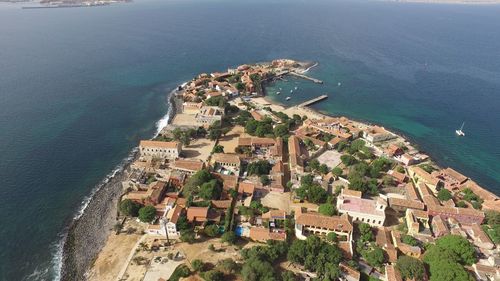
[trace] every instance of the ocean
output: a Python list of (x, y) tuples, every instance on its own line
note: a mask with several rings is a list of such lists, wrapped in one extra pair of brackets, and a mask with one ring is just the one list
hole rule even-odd
[[(155, 124), (167, 113), (166, 94), (179, 84), (202, 72), (221, 71), (240, 64), (283, 58), (316, 61), (320, 64), (308, 74), (326, 82), (322, 85), (295, 79), (269, 86), (270, 98), (290, 105), (326, 92), (330, 99), (313, 106), (321, 111), (379, 124), (405, 135), (444, 166), (450, 166), (468, 175), (488, 189), (500, 195), (500, 31), (500, 6), (421, 4), (352, 0), (247, 0), (138, 0), (132, 3), (89, 8), (21, 10), (21, 4), (0, 4), (0, 280), (57, 280), (60, 241), (66, 227), (78, 213), (96, 185), (116, 168), (140, 139), (152, 136), (157, 129)], [(285, 95), (273, 95), (277, 88), (298, 86), (289, 102), (284, 101)], [(463, 122), (467, 137), (457, 138), (454, 132)]]

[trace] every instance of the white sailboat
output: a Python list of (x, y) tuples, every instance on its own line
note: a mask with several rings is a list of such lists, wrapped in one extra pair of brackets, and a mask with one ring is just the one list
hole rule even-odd
[(286, 99), (287, 101), (291, 99), (291, 97), (286, 97)]
[(465, 136), (465, 132), (464, 134), (463, 129), (465, 122), (463, 122), (461, 127), (459, 128), (461, 129), (456, 130), (456, 134), (459, 136)]

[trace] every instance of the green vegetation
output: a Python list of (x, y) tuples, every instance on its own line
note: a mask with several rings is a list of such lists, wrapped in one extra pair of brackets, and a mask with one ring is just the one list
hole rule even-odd
[(404, 243), (413, 246), (418, 246), (418, 240), (413, 237), (413, 236), (408, 235), (404, 234), (406, 235), (402, 235), (401, 240)]
[(294, 263), (302, 265), (307, 270), (312, 271), (317, 273), (321, 280), (335, 280), (339, 277), (340, 273), (338, 265), (342, 258), (341, 250), (334, 244), (328, 243), (315, 236), (310, 236), (305, 240), (295, 240), (290, 247), (287, 256), (288, 260)]
[(216, 269), (212, 269), (214, 270), (210, 270), (201, 274), (202, 278), (207, 281), (223, 281), (224, 279), (224, 273)]
[(208, 106), (217, 106), (225, 109), (228, 105), (227, 101), (226, 101), (225, 97), (221, 96), (214, 96), (216, 97), (211, 97), (207, 99), (206, 99), (204, 103)]
[(364, 250), (360, 253), (363, 257), (368, 263), (369, 264), (374, 267), (381, 268), (385, 260), (384, 251), (380, 247), (372, 245), (372, 249)]
[(153, 207), (155, 206), (146, 206), (141, 208), (140, 207), (138, 215), (139, 219), (143, 222), (151, 222), (155, 219), (156, 215), (156, 209)]
[(285, 271), (281, 274), (281, 280), (284, 281), (297, 281), (299, 280), (297, 276), (291, 271), (287, 271), (289, 270)]
[(189, 145), (192, 139), (201, 137), (205, 137), (206, 131), (201, 127), (197, 129), (192, 128), (185, 130), (179, 128), (175, 128), (172, 132), (173, 140), (179, 141), (180, 142), (184, 145)]
[(119, 209), (120, 209), (120, 212), (127, 216), (136, 217), (137, 217), (139, 213), (139, 209), (143, 206), (142, 205), (129, 199), (124, 199), (126, 200), (121, 201)]
[(274, 137), (274, 133), (272, 123), (273, 125), (273, 122), (271, 118), (265, 117), (262, 121), (258, 121), (253, 119), (248, 120), (245, 126), (245, 132), (253, 136), (263, 137), (267, 136)]
[(248, 175), (255, 175), (259, 176), (264, 175), (269, 175), (270, 170), (272, 169), (272, 165), (266, 160), (258, 160), (260, 161), (253, 162), (248, 164), (247, 169)]
[(204, 265), (203, 261), (199, 260), (200, 259), (196, 259), (192, 261), (191, 264), (194, 271), (201, 272), (203, 270), (204, 266)]
[(484, 231), (488, 234), (491, 239), (495, 244), (499, 244), (500, 242), (500, 212), (491, 211), (487, 211), (485, 212), (486, 216), (486, 221), (487, 225), (482, 226)]
[(190, 269), (185, 265), (183, 264), (181, 265), (179, 265), (174, 271), (168, 281), (177, 281), (181, 278), (188, 277), (191, 273)]
[(241, 273), (244, 281), (253, 281), (266, 280), (271, 281), (278, 280), (274, 273), (273, 264), (284, 258), (288, 250), (287, 244), (285, 242), (281, 242), (269, 240), (266, 246), (255, 246), (251, 248), (243, 249), (241, 253), (243, 258), (245, 259), (245, 263), (242, 268)]
[(431, 173), (436, 170), (433, 165), (426, 163), (422, 164), (417, 167), (423, 168), (422, 169), (428, 173)]
[(213, 153), (224, 153), (224, 146), (218, 144), (214, 146), (212, 152)]
[(337, 211), (335, 207), (332, 203), (324, 203), (319, 206), (318, 212), (324, 215), (328, 216), (332, 216), (337, 214)]
[(437, 196), (440, 201), (447, 201), (451, 199), (452, 197), (452, 195), (450, 191), (444, 188), (440, 189)]
[(418, 259), (412, 257), (406, 256), (399, 256), (396, 265), (396, 267), (400, 272), (403, 278), (403, 279), (407, 280), (411, 279), (418, 280), (423, 280), (425, 273), (425, 268), (423, 262)]
[(464, 268), (463, 265), (471, 265), (476, 262), (476, 260), (474, 248), (467, 239), (457, 235), (447, 235), (436, 240), (436, 244), (429, 246), (424, 257), (424, 262), (428, 264), (430, 269), (430, 281), (468, 281), (473, 280), (472, 278)]
[(463, 194), (463, 199), (468, 202), (470, 202), (475, 209), (481, 209), (483, 200), (478, 196), (470, 189), (469, 188), (465, 188), (462, 192)]
[(327, 234), (327, 240), (331, 242), (337, 242), (338, 240), (337, 234), (335, 232), (331, 232)]
[[(199, 191), (201, 186), (205, 183), (208, 183), (215, 179), (219, 183), (213, 183), (209, 185), (211, 186), (206, 185), (204, 189), (208, 189), (212, 188), (212, 184), (214, 184), (212, 191), (217, 191), (220, 185), (220, 181), (213, 176), (208, 170), (204, 169), (197, 172), (187, 179), (182, 192), (183, 197), (188, 198), (193, 194), (195, 194)], [(206, 193), (210, 193), (209, 190), (205, 190)], [(211, 196), (206, 196), (209, 197)]]
[(347, 166), (350, 166), (356, 163), (357, 163), (357, 162), (356, 158), (350, 155), (342, 155), (340, 158), (343, 164)]
[(205, 235), (206, 235), (210, 237), (216, 237), (219, 233), (219, 229), (218, 225), (213, 224), (211, 225), (205, 226), (204, 231)]
[(370, 225), (366, 223), (361, 223), (360, 225), (359, 223), (360, 241), (363, 243), (369, 242), (373, 242), (375, 239), (373, 232)]
[(461, 201), (457, 202), (456, 206), (460, 208), (466, 208), (467, 206), (467, 205), (464, 201)]
[(206, 200), (219, 199), (222, 191), (222, 184), (220, 180), (216, 179), (213, 179), (208, 182), (203, 183), (200, 188), (199, 193), (198, 195), (202, 198)]
[(299, 198), (303, 199), (307, 199), (309, 201), (313, 203), (322, 203), (326, 201), (327, 197), (327, 192), (317, 183), (313, 181), (313, 176), (309, 174), (301, 177), (301, 186), (296, 190), (296, 194)]
[(227, 231), (222, 235), (221, 240), (222, 242), (226, 242), (233, 245), (237, 238), (236, 234), (232, 231)]
[(270, 180), (269, 176), (265, 175), (261, 175), (260, 178), (259, 178), (262, 185), (265, 186), (269, 184), (270, 184), (271, 180)]
[(336, 167), (332, 169), (332, 174), (337, 177), (342, 176), (343, 172), (343, 171), (340, 167)]

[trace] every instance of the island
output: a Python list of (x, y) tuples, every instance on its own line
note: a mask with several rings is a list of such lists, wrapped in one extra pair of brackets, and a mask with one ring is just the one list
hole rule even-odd
[(316, 64), (288, 59), (278, 59), (271, 62), (243, 65), (220, 72), (198, 75), (169, 94), (169, 122), (152, 140), (141, 140), (123, 171), (103, 184), (80, 219), (71, 226), (64, 248), (62, 280), (245, 280), (389, 280), (498, 280), (500, 276), (499, 252), (500, 232), (500, 198), (465, 175), (449, 167), (441, 168), (405, 138), (381, 126), (363, 123), (340, 116), (329, 116), (309, 108), (311, 104), (328, 98), (328, 93), (298, 105), (289, 106), (272, 102), (266, 94), (266, 86), (276, 80), (292, 75), (318, 83), (324, 83), (307, 75), (307, 71)]

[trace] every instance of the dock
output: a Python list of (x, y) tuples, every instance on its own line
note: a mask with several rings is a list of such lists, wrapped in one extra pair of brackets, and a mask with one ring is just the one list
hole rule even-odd
[(306, 75), (291, 71), (287, 74), (291, 75), (304, 79), (309, 80), (315, 83), (319, 84), (323, 84), (323, 81), (307, 76)]
[(328, 95), (326, 94), (319, 96), (315, 98), (302, 103), (297, 106), (299, 107), (305, 107), (313, 104), (328, 98)]

